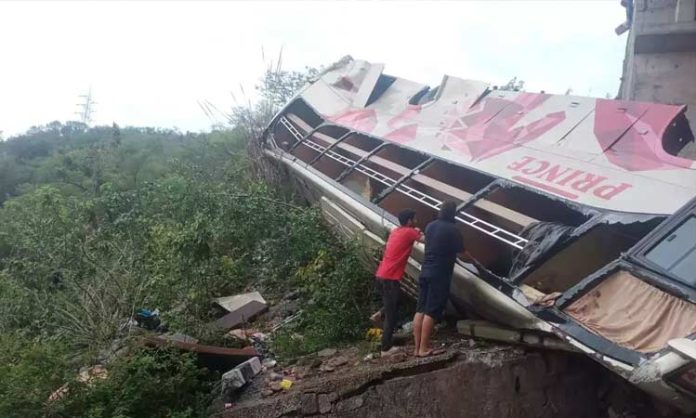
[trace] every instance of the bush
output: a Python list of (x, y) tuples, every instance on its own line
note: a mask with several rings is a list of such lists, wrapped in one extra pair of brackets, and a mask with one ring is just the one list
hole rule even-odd
[[(362, 266), (360, 252), (353, 246), (343, 246), (325, 226), (317, 209), (298, 206), (289, 190), (275, 188), (261, 181), (258, 150), (247, 155), (248, 140), (266, 125), (270, 116), (307, 78), (299, 72), (267, 73), (261, 90), (264, 102), (257, 108), (233, 110), (234, 129), (195, 134), (149, 128), (89, 127), (82, 124), (52, 122), (0, 144), (0, 386), (0, 416), (185, 417), (203, 414), (216, 376), (198, 368), (190, 355), (142, 350), (107, 365), (109, 378), (90, 386), (74, 381), (77, 368), (94, 363), (98, 352), (124, 336), (124, 325), (138, 308), (159, 308), (171, 328), (211, 342), (216, 338), (201, 331), (213, 316), (211, 298), (257, 289), (271, 301), (296, 288), (301, 289), (303, 316), (275, 340), (278, 351), (307, 352), (363, 337), (372, 300), (372, 277)], [(51, 393), (69, 381), (68, 395), (59, 402), (46, 402)], [(299, 343), (288, 339), (293, 331), (304, 336)]]
[(369, 313), (376, 309), (374, 290), (374, 280), (370, 272), (365, 269), (362, 251), (355, 245), (340, 246), (335, 244), (332, 248), (320, 251), (312, 262), (299, 269), (296, 274), (305, 301), (301, 318), (298, 322), (278, 333), (275, 337), (275, 349), (281, 357), (291, 357), (316, 351), (323, 348), (353, 341), (363, 338), (368, 327)]
[(23, 418), (43, 417), (52, 413), (47, 401), (51, 393), (60, 387), (70, 374), (66, 346), (57, 342), (34, 341), (30, 339), (18, 333), (4, 333), (0, 335), (0, 416), (10, 418), (14, 417)]
[(212, 392), (220, 375), (198, 367), (194, 354), (183, 354), (178, 352), (143, 349), (130, 356), (118, 359), (108, 366), (108, 377), (103, 380), (96, 380), (91, 385), (81, 384), (73, 385), (66, 399), (62, 402), (60, 415), (80, 416), (92, 418), (154, 418), (163, 417), (189, 418), (207, 416), (213, 397)]

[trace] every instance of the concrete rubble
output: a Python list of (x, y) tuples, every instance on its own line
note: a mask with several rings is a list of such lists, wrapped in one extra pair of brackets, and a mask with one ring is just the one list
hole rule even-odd
[(262, 371), (262, 366), (258, 357), (254, 357), (238, 365), (234, 368), (223, 374), (221, 382), (222, 382), (221, 388), (223, 400), (230, 401), (233, 397), (235, 392), (243, 387)]

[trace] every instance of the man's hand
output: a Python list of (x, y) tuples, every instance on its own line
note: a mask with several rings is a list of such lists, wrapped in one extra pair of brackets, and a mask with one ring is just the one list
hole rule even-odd
[(417, 227), (413, 227), (419, 234), (418, 239), (417, 237), (416, 241), (422, 243), (424, 242), (424, 235), (420, 228)]
[(470, 263), (474, 261), (475, 259), (466, 249), (460, 253), (459, 256), (462, 260)]

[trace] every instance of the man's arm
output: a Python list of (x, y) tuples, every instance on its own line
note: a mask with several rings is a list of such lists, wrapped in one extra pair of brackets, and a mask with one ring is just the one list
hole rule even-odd
[(414, 228), (417, 233), (417, 238), (414, 240), (421, 243), (423, 243), (425, 238), (424, 233), (418, 228), (416, 227)]

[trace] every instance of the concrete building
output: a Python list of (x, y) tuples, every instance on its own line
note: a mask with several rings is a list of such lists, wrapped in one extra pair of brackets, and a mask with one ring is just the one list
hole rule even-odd
[[(624, 30), (630, 27), (622, 81), (619, 93), (619, 99), (655, 102), (670, 104), (688, 104), (687, 116), (693, 129), (696, 124), (696, 0), (624, 0), (623, 3), (627, 10), (627, 23), (622, 25)], [(692, 141), (689, 151), (690, 155), (696, 155), (696, 150)], [(622, 27), (618, 27), (616, 33), (622, 32)]]

